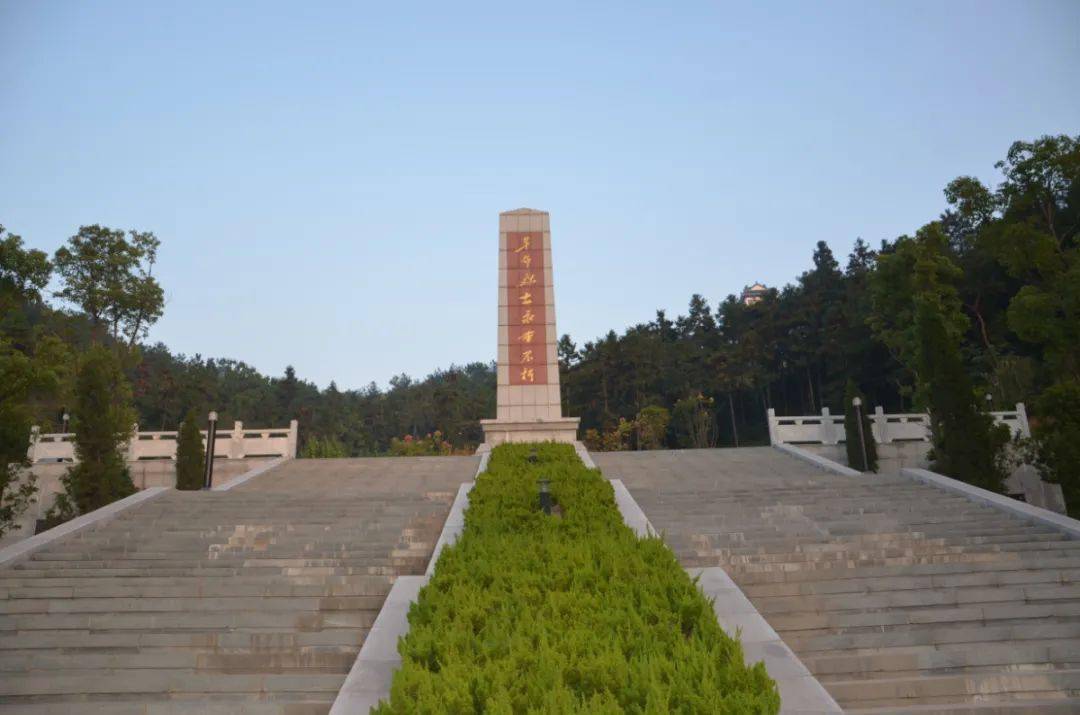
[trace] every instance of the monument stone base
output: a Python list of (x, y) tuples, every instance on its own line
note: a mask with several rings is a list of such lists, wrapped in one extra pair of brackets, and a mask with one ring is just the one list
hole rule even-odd
[(524, 421), (515, 421), (503, 419), (480, 419), (485, 438), (485, 446), (492, 447), (504, 443), (517, 443), (551, 441), (563, 443), (574, 443), (577, 439), (577, 434), (580, 417)]

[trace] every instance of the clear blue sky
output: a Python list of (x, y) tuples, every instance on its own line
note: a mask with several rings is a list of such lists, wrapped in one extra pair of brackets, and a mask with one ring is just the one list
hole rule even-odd
[(240, 358), (273, 375), (292, 363), (303, 377), (348, 388), (495, 356), (497, 212), (523, 206), (551, 211), (559, 329), (580, 342), (652, 317), (656, 307), (681, 312), (694, 291), (714, 304), (753, 280), (785, 284), (807, 267), (815, 241), (826, 240), (842, 260), (859, 235), (872, 242), (913, 231), (943, 209), (942, 187), (960, 173), (996, 181), (993, 165), (1014, 139), (1080, 131), (1080, 2), (712, 3), (534, 3), (526, 4), (41, 2), (0, 0), (0, 223), (51, 253), (83, 223), (154, 231), (163, 242), (157, 273), (168, 295), (165, 316), (149, 335), (179, 352)]

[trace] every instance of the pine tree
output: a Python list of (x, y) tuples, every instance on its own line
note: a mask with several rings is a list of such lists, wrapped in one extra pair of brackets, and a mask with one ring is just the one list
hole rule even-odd
[(63, 478), (67, 508), (83, 515), (136, 492), (122, 452), (123, 446), (130, 438), (135, 417), (131, 404), (131, 388), (124, 376), (120, 361), (110, 349), (100, 345), (89, 347), (84, 357), (76, 379), (75, 392), (76, 405), (73, 416), (75, 431), (74, 440), (77, 463)]
[[(872, 471), (878, 471), (876, 444), (872, 432), (872, 426), (867, 411), (866, 399), (856, 386), (854, 380), (848, 379), (844, 396), (846, 447), (848, 465), (861, 471)], [(857, 416), (852, 401), (857, 397), (863, 402), (860, 411), (862, 426), (862, 447), (859, 441), (860, 433)]]
[(176, 466), (176, 488), (180, 490), (197, 490), (203, 487), (205, 461), (202, 436), (199, 430), (195, 411), (191, 409), (187, 414), (181, 425), (178, 436)]

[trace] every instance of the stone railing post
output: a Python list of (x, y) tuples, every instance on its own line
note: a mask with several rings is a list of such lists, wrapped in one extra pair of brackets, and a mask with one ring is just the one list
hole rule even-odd
[(779, 437), (776, 422), (775, 408), (767, 408), (767, 418), (768, 432), (771, 446), (781, 443), (782, 441)]
[(127, 447), (127, 461), (132, 462), (137, 461), (138, 457), (137, 451), (139, 446), (139, 426), (137, 422), (132, 425), (131, 435)]
[(27, 453), (27, 459), (32, 464), (37, 462), (37, 446), (40, 439), (40, 426), (34, 424), (31, 428)]
[(288, 441), (288, 445), (286, 450), (287, 456), (295, 458), (297, 454), (298, 442), (298, 421), (294, 419), (290, 421)]
[(1026, 438), (1032, 437), (1024, 403), (1017, 403), (1016, 408), (1019, 430), (1021, 435)]
[(891, 442), (888, 432), (888, 423), (882, 406), (877, 405), (873, 417), (872, 431), (874, 435), (876, 442), (880, 444), (887, 444)]
[(234, 421), (234, 425), (230, 441), (229, 458), (236, 459), (244, 458), (245, 454), (243, 424), (241, 421)]
[(839, 440), (833, 425), (829, 408), (823, 407), (821, 411), (820, 432), (820, 437), (822, 444), (830, 445), (837, 444)]
[(931, 442), (933, 439), (931, 415), (928, 413), (922, 413), (923, 419), (923, 442)]

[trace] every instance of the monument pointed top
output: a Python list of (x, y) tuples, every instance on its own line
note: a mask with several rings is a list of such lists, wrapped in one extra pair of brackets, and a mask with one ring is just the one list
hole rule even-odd
[(541, 214), (547, 214), (549, 212), (525, 207), (512, 210), (503, 212), (499, 215), (517, 215), (528, 214), (532, 215)]

